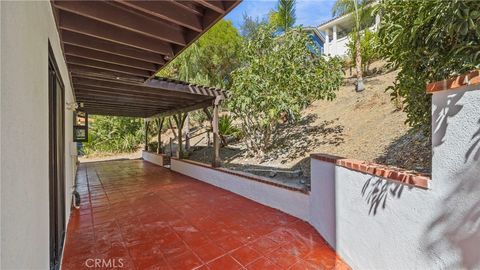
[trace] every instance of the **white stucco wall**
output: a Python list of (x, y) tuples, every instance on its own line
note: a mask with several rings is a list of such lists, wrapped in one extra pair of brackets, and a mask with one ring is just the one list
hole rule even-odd
[[(1, 154), (1, 269), (47, 269), (49, 265), (49, 222), (48, 119), (48, 41), (50, 41), (65, 87), (65, 102), (71, 102), (73, 98), (65, 63), (61, 52), (59, 40), (50, 4), (46, 1), (13, 1), (7, 2), (1, 1), (1, 10)], [(70, 193), (73, 180), (73, 166), (69, 147), (72, 140), (72, 114), (69, 110), (65, 116), (66, 186), (67, 220), (69, 215)]]
[(158, 154), (145, 151), (142, 151), (142, 157), (144, 160), (149, 162), (160, 166), (164, 166), (164, 160), (163, 155)]
[(282, 188), (259, 182), (217, 170), (196, 165), (174, 159), (171, 159), (171, 168), (172, 170), (199, 180), (243, 196), (257, 202), (280, 210), (291, 215), (306, 221), (309, 221), (309, 196), (303, 193)]
[(348, 45), (349, 40), (348, 36), (346, 36), (336, 40), (336, 42), (330, 41), (328, 50), (329, 51), (325, 52), (331, 56), (338, 56), (343, 57), (347, 56), (348, 50), (347, 43)]
[(480, 261), (480, 176), (480, 93), (478, 85), (461, 90), (440, 92), (433, 95), (433, 154), (432, 177), (430, 189), (426, 190), (386, 180), (319, 160), (312, 159), (311, 221), (312, 224), (337, 251), (340, 256), (355, 269), (480, 269)]

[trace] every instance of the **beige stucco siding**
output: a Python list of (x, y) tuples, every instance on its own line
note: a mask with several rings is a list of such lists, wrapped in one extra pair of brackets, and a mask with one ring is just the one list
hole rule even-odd
[[(65, 87), (65, 102), (73, 101), (73, 97), (50, 4), (49, 2), (7, 2), (1, 1), (1, 107), (0, 111), (1, 123), (1, 235), (1, 269), (47, 269), (49, 265), (49, 209), (48, 132), (48, 43), (50, 41)], [(66, 179), (67, 219), (69, 214), (70, 192), (73, 176), (73, 166), (69, 148), (72, 138), (72, 112), (67, 111), (65, 115), (66, 157)]]

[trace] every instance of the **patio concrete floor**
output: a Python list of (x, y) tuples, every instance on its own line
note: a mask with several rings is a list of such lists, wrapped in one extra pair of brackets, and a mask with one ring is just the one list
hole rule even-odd
[(89, 163), (81, 164), (77, 175), (78, 189), (82, 199), (81, 209), (72, 211), (68, 227), (63, 258), (62, 269), (90, 269), (98, 262), (96, 269), (109, 268), (142, 269), (284, 269), (349, 269), (348, 265), (341, 261), (316, 231), (307, 223), (282, 212), (262, 205), (230, 192), (141, 160), (127, 160)]

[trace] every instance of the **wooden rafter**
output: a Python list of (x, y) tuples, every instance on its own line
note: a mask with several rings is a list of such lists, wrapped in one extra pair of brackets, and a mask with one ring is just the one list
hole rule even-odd
[(51, 0), (54, 15), (58, 29), (76, 101), (82, 104), (85, 111), (94, 114), (119, 115), (125, 116), (150, 117), (157, 115), (171, 115), (211, 106), (216, 97), (225, 97), (225, 92), (219, 89), (194, 85), (179, 81), (155, 78), (156, 73), (186, 48), (238, 4), (241, 0), (224, 0), (212, 1), (208, 0), (182, 1), (167, 0), (163, 1), (119, 0), (107, 1)]
[[(158, 5), (158, 2), (152, 1), (118, 1), (118, 2), (131, 8), (159, 18), (166, 21), (177, 24), (181, 26), (192, 30), (198, 32), (202, 32), (203, 28), (200, 18), (193, 10), (189, 9), (184, 9), (176, 4), (174, 1), (164, 1), (162, 5)], [(191, 14), (186, 13), (191, 11)]]
[(173, 56), (173, 51), (172, 46), (165, 42), (162, 42), (157, 39), (150, 37), (114, 26), (102, 23), (95, 22), (82, 16), (74, 14), (68, 14), (65, 12), (60, 14), (60, 28), (63, 29), (83, 34), (117, 43), (160, 54), (169, 56)]
[(210, 9), (220, 14), (224, 14), (226, 12), (223, 3), (223, 1), (217, 1), (201, 0), (197, 0), (195, 1), (202, 5), (209, 9)]
[(95, 68), (112, 71), (126, 74), (135, 76), (148, 77), (152, 74), (147, 71), (135, 68), (117, 65), (109, 63), (99, 61), (86, 58), (79, 57), (77, 56), (67, 55), (66, 60), (68, 64), (74, 64), (80, 66)]
[(106, 2), (98, 1), (93, 6), (91, 2), (81, 1), (55, 1), (54, 4), (57, 8), (70, 12), (107, 24), (157, 39), (163, 41), (184, 46), (186, 45), (186, 42), (182, 32), (168, 24), (162, 22), (149, 19), (127, 10), (119, 8)]
[(156, 66), (155, 64), (139, 60), (132, 59), (127, 57), (121, 56), (94, 50), (75, 46), (69, 45), (68, 44), (64, 46), (65, 54), (89, 59), (129, 67), (150, 71), (156, 71)]
[(62, 35), (64, 44), (73, 45), (80, 47), (98, 51), (106, 53), (113, 54), (124, 57), (132, 58), (138, 60), (146, 62), (155, 63), (162, 65), (165, 63), (163, 55), (141, 50), (123, 45), (91, 37), (81, 34), (64, 30), (62, 30)]

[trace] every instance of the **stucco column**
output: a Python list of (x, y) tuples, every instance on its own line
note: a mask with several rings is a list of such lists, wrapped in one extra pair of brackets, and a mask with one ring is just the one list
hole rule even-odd
[(329, 29), (326, 29), (325, 32), (325, 42), (324, 51), (325, 55), (331, 54), (330, 53), (330, 44), (329, 31), (330, 33)]
[[(432, 93), (432, 189), (443, 198), (437, 203), (436, 218), (428, 230), (437, 233), (434, 243), (435, 253), (441, 258), (449, 258), (454, 268), (477, 269), (480, 265), (480, 252), (470, 247), (477, 246), (480, 238), (479, 216), (480, 198), (480, 69), (456, 78), (442, 81), (427, 86), (427, 92)], [(450, 249), (441, 249), (446, 245)]]
[(332, 44), (333, 42), (332, 50), (331, 54), (334, 55), (338, 54), (337, 53), (337, 27), (335, 24), (333, 27), (333, 34), (332, 41), (333, 39)]
[[(476, 167), (480, 168), (480, 71), (477, 70), (468, 74), (453, 79), (441, 81), (431, 84), (427, 87), (427, 92), (432, 93), (432, 150), (433, 154), (432, 159), (432, 180), (441, 179), (448, 181), (458, 178), (458, 175), (469, 171), (469, 168)], [(478, 175), (469, 175), (469, 177), (478, 178)]]

